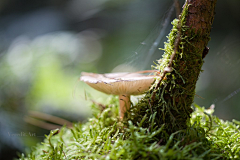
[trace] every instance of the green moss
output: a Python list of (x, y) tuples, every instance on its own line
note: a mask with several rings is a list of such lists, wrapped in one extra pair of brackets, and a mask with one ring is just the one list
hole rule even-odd
[[(156, 113), (154, 122), (156, 127), (160, 127), (164, 124), (167, 129), (166, 131), (169, 135), (177, 131), (187, 129), (190, 120), (190, 116), (193, 111), (191, 107), (195, 94), (195, 89), (197, 80), (203, 63), (202, 54), (203, 49), (196, 47), (201, 36), (201, 32), (196, 32), (193, 26), (190, 27), (186, 26), (186, 18), (188, 15), (188, 9), (189, 5), (186, 4), (179, 20), (175, 19), (172, 23), (173, 27), (167, 38), (168, 38), (168, 41), (164, 43), (164, 54), (158, 62), (154, 68), (160, 71), (161, 77), (157, 78), (156, 82), (150, 90), (145, 96), (137, 105), (132, 107), (126, 117), (126, 121), (131, 120), (136, 126), (146, 114), (148, 118), (152, 117), (153, 113)], [(173, 71), (165, 74), (164, 69), (169, 66), (170, 61)], [(142, 125), (145, 127), (149, 127), (149, 122), (145, 121)], [(158, 85), (159, 81), (162, 78), (160, 85)], [(159, 134), (159, 138), (163, 137)], [(170, 58), (174, 55), (173, 59)], [(208, 38), (205, 40), (208, 42)]]
[[(196, 46), (200, 38), (205, 38), (208, 42), (209, 36), (202, 36), (200, 32), (185, 25), (186, 17), (188, 13), (188, 5), (185, 5), (182, 15), (179, 20), (174, 20), (172, 29), (165, 44), (163, 57), (155, 67), (163, 74), (164, 68), (168, 66), (175, 47), (175, 42), (180, 32), (180, 42), (178, 45), (172, 65), (173, 71), (166, 74), (158, 88), (155, 87), (158, 81), (153, 86), (140, 101), (127, 112), (123, 121), (119, 120), (118, 111), (118, 99), (115, 97), (111, 98), (106, 108), (97, 109), (93, 117), (85, 124), (76, 123), (72, 129), (63, 128), (59, 131), (52, 131), (46, 138), (43, 144), (36, 145), (32, 152), (26, 155), (22, 155), (20, 159), (234, 159), (240, 159), (240, 145), (239, 141), (240, 137), (239, 126), (240, 122), (235, 120), (232, 122), (225, 122), (212, 115), (214, 109), (205, 109), (195, 105), (195, 112), (191, 106), (195, 93), (195, 86), (203, 63), (202, 56), (203, 49)], [(93, 105), (93, 108), (98, 108), (98, 106)], [(59, 133), (54, 135), (55, 132)]]
[[(149, 120), (146, 116), (137, 125), (133, 125), (133, 121), (128, 121), (128, 127), (124, 127), (122, 123), (116, 121), (118, 115), (116, 114), (118, 110), (117, 101), (117, 97), (112, 97), (110, 105), (103, 110), (96, 112), (95, 117), (92, 118), (85, 124), (76, 123), (72, 129), (62, 128), (59, 130), (51, 131), (42, 144), (38, 144), (36, 147), (32, 148), (32, 152), (25, 155), (22, 154), (20, 160), (56, 159), (126, 159), (221, 159), (240, 158), (240, 145), (239, 141), (240, 135), (239, 128), (240, 122), (235, 120), (232, 122), (224, 121), (212, 115), (213, 111), (212, 109), (205, 109), (195, 105), (196, 109), (193, 113), (188, 125), (188, 129), (178, 131), (169, 135), (167, 132), (167, 126), (163, 124), (161, 127), (156, 127), (155, 121), (156, 113), (153, 113)], [(147, 128), (142, 126), (145, 121), (151, 124)], [(98, 106), (93, 105), (96, 109)], [(158, 136), (162, 134), (162, 138)]]

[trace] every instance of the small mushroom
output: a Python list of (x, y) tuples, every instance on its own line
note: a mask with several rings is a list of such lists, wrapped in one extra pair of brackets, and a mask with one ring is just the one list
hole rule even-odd
[(127, 73), (125, 72), (115, 73), (99, 74), (82, 72), (81, 75), (80, 80), (83, 81), (93, 88), (106, 94), (119, 95), (119, 101), (120, 105), (119, 114), (121, 119), (125, 118), (124, 117), (124, 113), (130, 108), (131, 104), (130, 99), (130, 95), (138, 95), (142, 94), (146, 91), (151, 87), (151, 85), (155, 80), (154, 76), (149, 76), (137, 73)]

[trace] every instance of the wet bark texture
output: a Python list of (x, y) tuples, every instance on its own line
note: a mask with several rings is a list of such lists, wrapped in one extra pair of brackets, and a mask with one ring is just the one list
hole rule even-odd
[[(192, 112), (191, 106), (193, 102), (195, 94), (195, 89), (196, 85), (201, 69), (203, 63), (203, 59), (207, 54), (209, 49), (207, 45), (210, 39), (210, 34), (212, 26), (215, 13), (215, 6), (217, 0), (187, 0), (183, 7), (183, 12), (181, 13), (180, 20), (176, 26), (178, 30), (177, 33), (180, 34), (180, 41), (178, 45), (173, 48), (177, 48), (177, 52), (173, 61), (173, 67), (175, 70), (166, 77), (170, 79), (175, 79), (175, 84), (167, 82), (166, 84), (161, 85), (160, 91), (167, 85), (164, 97), (165, 101), (168, 101), (168, 105), (165, 107), (170, 107), (169, 116), (172, 117), (170, 120), (174, 125), (170, 127), (176, 128), (173, 131), (186, 128), (188, 121)], [(175, 42), (175, 46), (178, 37), (176, 35)]]
[(186, 18), (186, 26), (189, 26), (191, 31), (185, 33), (188, 35), (186, 36), (191, 36), (190, 32), (195, 32), (199, 36), (197, 40), (195, 39), (192, 40), (192, 44), (197, 48), (200, 50), (204, 51), (205, 47), (210, 39), (211, 26), (212, 26), (214, 18), (215, 13), (215, 9), (216, 1), (218, 0), (187, 0), (187, 1), (184, 6), (189, 5), (188, 10), (188, 15)]

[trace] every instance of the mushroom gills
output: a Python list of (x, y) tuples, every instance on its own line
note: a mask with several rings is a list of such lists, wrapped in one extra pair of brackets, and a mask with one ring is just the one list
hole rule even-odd
[(128, 73), (124, 72), (120, 73), (114, 73), (98, 74), (92, 73), (82, 72), (80, 79), (82, 81), (83, 81), (93, 88), (106, 94), (119, 95), (119, 104), (120, 102), (119, 115), (121, 119), (123, 119), (125, 113), (130, 107), (131, 106), (130, 95), (138, 95), (142, 94), (149, 89), (154, 82), (155, 80), (155, 76), (149, 76), (137, 73)]

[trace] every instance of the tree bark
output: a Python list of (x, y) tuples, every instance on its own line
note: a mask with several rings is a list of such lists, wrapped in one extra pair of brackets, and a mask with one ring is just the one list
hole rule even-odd
[[(159, 60), (159, 64), (155, 67), (162, 73), (162, 77), (158, 78), (154, 86), (142, 101), (141, 101), (134, 107), (130, 111), (131, 115), (127, 117), (137, 124), (143, 117), (146, 113), (151, 118), (156, 111), (156, 113), (154, 121), (159, 128), (164, 123), (168, 132), (171, 133), (182, 129), (186, 129), (192, 112), (191, 106), (195, 95), (195, 88), (201, 69), (203, 63), (203, 59), (206, 55), (208, 51), (207, 44), (210, 39), (210, 33), (215, 13), (216, 0), (186, 0), (181, 14), (178, 20), (173, 20), (173, 28), (168, 37), (168, 42), (165, 43), (164, 53), (163, 58)], [(148, 123), (143, 124), (147, 128)]]
[[(185, 25), (190, 27), (190, 31), (186, 32), (186, 35), (190, 37), (192, 32), (196, 33), (199, 37), (193, 38), (193, 40), (191, 41), (194, 46), (200, 50), (199, 54), (203, 53), (205, 47), (210, 39), (211, 26), (212, 26), (214, 18), (215, 13), (215, 9), (216, 1), (218, 0), (187, 0), (184, 6), (185, 8), (187, 4), (188, 6), (188, 14), (186, 18), (186, 22)], [(202, 49), (202, 53), (201, 51)]]

